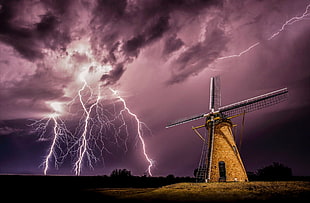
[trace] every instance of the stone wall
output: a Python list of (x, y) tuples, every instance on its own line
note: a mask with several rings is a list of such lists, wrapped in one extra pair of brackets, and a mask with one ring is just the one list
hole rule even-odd
[(230, 181), (248, 181), (248, 178), (246, 172), (236, 145), (234, 139), (231, 128), (232, 128), (232, 123), (228, 120), (226, 121), (221, 121), (215, 124), (215, 128), (212, 152), (211, 163), (210, 180), (207, 182)]

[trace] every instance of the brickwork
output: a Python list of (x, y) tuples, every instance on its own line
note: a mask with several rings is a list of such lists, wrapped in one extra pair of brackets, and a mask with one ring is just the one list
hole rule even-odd
[(221, 121), (215, 125), (215, 128), (211, 163), (211, 167), (210, 180), (207, 182), (230, 181), (248, 181), (247, 175), (239, 153), (231, 131), (232, 125), (230, 121)]

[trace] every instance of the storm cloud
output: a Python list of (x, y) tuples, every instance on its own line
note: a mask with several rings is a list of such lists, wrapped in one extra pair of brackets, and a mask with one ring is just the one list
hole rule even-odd
[[(0, 40), (4, 43), (12, 47), (22, 56), (28, 60), (35, 62), (39, 62), (48, 56), (45, 50), (58, 51), (65, 51), (70, 43), (75, 40), (84, 36), (88, 38), (91, 44), (91, 49), (96, 59), (102, 63), (111, 64), (115, 70), (111, 70), (111, 74), (105, 74), (101, 80), (108, 80), (107, 84), (116, 83), (125, 70), (128, 64), (138, 57), (142, 49), (160, 40), (167, 41), (162, 54), (167, 55), (179, 49), (184, 43), (176, 34), (186, 23), (178, 21), (175, 14), (183, 15), (188, 19), (194, 20), (209, 9), (219, 9), (223, 6), (221, 1), (204, 1), (200, 0), (194, 1), (185, 0), (179, 1), (124, 1), (126, 0), (114, 1), (104, 0), (102, 1), (78, 2), (66, 1), (65, 3), (61, 1), (1, 1), (0, 24)], [(172, 77), (177, 76), (178, 79), (171, 79), (169, 83), (176, 81), (180, 82), (188, 77), (192, 74), (208, 66), (208, 62), (213, 61), (215, 56), (223, 46), (223, 39), (215, 38), (200, 43), (186, 44), (186, 51), (179, 56), (175, 63), (178, 67), (174, 71)], [(206, 48), (208, 45), (209, 54), (202, 59), (198, 63), (195, 67), (187, 67), (189, 60), (193, 61), (197, 60), (197, 56), (191, 59), (193, 51)], [(203, 29), (211, 29), (210, 34), (206, 33), (207, 37), (212, 37), (213, 33), (218, 33), (217, 27), (207, 27)], [(211, 41), (220, 40), (218, 46), (211, 45)], [(115, 72), (120, 76), (115, 78)]]
[(203, 41), (197, 43), (189, 47), (176, 58), (172, 63), (172, 71), (173, 73), (171, 79), (166, 83), (171, 84), (182, 82), (191, 76), (196, 75), (206, 68), (220, 56), (223, 50), (225, 50), (226, 45), (229, 40), (224, 31), (220, 28), (218, 22), (210, 22), (206, 29), (203, 37)]

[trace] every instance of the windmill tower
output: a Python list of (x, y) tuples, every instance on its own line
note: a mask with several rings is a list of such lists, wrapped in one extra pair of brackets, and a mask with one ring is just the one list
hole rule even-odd
[[(202, 125), (192, 128), (197, 135), (203, 140), (203, 144), (201, 156), (196, 176), (198, 182), (208, 182), (243, 181), (248, 181), (246, 171), (236, 145), (232, 130), (232, 124), (231, 119), (235, 117), (279, 103), (287, 99), (288, 93), (288, 89), (284, 88), (245, 100), (221, 107), (220, 84), (220, 80), (218, 76), (211, 78), (210, 89), (210, 103), (209, 108), (210, 112), (197, 115), (192, 117), (179, 120), (168, 125), (165, 127), (167, 128), (186, 123), (197, 119), (206, 118), (206, 122)], [(202, 136), (197, 129), (204, 127), (208, 130), (208, 135)]]

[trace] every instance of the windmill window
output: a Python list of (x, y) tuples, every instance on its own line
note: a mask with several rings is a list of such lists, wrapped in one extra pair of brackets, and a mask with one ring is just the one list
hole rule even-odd
[(219, 168), (219, 172), (220, 176), (219, 181), (221, 182), (225, 182), (226, 180), (226, 170), (225, 163), (224, 161), (220, 161), (218, 162)]

